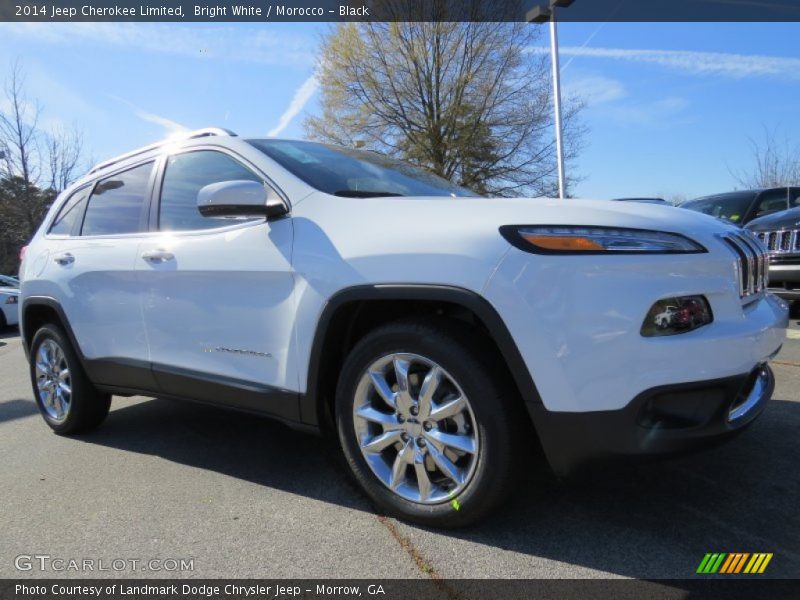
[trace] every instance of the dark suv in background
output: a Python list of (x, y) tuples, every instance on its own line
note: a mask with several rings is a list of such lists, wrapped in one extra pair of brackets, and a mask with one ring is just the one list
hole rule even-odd
[(755, 233), (768, 249), (770, 254), (769, 281), (769, 287), (770, 291), (787, 300), (800, 300), (800, 207), (787, 210), (761, 217), (748, 223), (746, 227)]
[(800, 187), (782, 187), (767, 189), (731, 192), (698, 198), (681, 203), (680, 207), (710, 215), (738, 225), (743, 226), (754, 219), (796, 207), (800, 205)]

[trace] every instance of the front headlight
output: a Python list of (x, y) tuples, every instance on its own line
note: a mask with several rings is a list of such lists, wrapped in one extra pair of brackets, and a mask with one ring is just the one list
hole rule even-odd
[(8, 296), (5, 301), (5, 304), (17, 304), (18, 302), (18, 296)]
[(680, 234), (657, 231), (609, 227), (545, 226), (502, 226), (499, 232), (513, 245), (525, 251), (544, 254), (684, 254), (708, 252), (705, 248), (696, 242)]

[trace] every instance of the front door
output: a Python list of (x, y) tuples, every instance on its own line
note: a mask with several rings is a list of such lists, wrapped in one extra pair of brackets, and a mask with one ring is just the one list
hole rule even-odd
[(290, 263), (293, 231), (290, 217), (268, 222), (264, 218), (244, 220), (203, 217), (197, 209), (197, 194), (203, 186), (227, 180), (264, 180), (240, 160), (219, 150), (192, 150), (170, 156), (165, 162), (157, 207), (156, 230), (139, 245), (136, 268), (142, 287), (142, 308), (154, 375), (165, 393), (269, 413), (289, 419), (298, 418), (297, 379), (293, 340), (293, 277)]

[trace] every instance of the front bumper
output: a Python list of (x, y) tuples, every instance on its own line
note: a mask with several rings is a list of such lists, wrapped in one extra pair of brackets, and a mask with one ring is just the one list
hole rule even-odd
[(767, 364), (760, 364), (749, 373), (727, 378), (657, 387), (641, 393), (625, 407), (619, 410), (576, 413), (550, 411), (540, 405), (535, 407), (533, 416), (543, 449), (554, 471), (563, 476), (583, 464), (606, 458), (661, 455), (685, 452), (728, 439), (748, 426), (764, 409), (774, 390), (774, 376)]
[(770, 281), (769, 286), (769, 291), (785, 300), (796, 300), (800, 299), (800, 257), (773, 257), (769, 272)]

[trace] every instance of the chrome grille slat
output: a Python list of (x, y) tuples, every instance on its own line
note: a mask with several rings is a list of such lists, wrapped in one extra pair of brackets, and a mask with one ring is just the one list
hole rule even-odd
[[(756, 235), (746, 230), (740, 233), (724, 235), (723, 239), (736, 258), (736, 270), (740, 297), (744, 299), (763, 292), (768, 287), (769, 254), (767, 244), (782, 244), (781, 237), (772, 234), (778, 232), (763, 232)], [(790, 244), (794, 238), (786, 237), (786, 243)]]
[(783, 254), (792, 254), (796, 253), (800, 254), (800, 229), (787, 230), (765, 231), (756, 233), (755, 235), (767, 249), (770, 255)]

